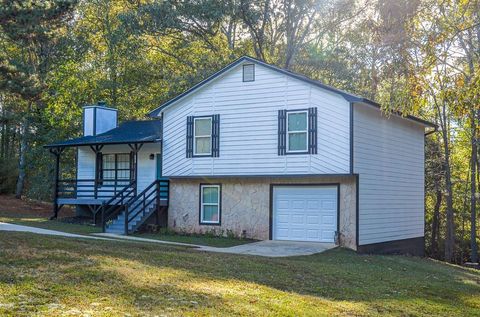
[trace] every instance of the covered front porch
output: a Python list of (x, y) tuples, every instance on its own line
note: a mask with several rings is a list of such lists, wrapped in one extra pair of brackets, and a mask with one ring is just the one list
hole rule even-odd
[[(161, 126), (161, 120), (150, 120), (148, 121), (131, 121), (123, 123), (118, 127), (97, 135), (86, 136), (70, 140), (58, 142), (46, 146), (55, 158), (55, 179), (53, 209), (53, 218), (57, 217), (63, 205), (74, 205), (79, 210), (88, 210), (92, 216), (94, 223), (101, 225), (105, 232), (112, 232), (126, 234), (137, 230), (143, 224), (150, 220), (151, 216), (156, 215), (155, 219), (156, 225), (166, 225), (168, 205), (169, 180), (162, 177)], [(76, 169), (74, 178), (61, 178), (61, 158), (66, 148), (76, 148)]]

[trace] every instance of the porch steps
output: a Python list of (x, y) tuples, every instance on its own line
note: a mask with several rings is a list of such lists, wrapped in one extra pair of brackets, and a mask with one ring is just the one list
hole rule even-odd
[[(109, 233), (125, 235), (125, 211), (122, 211), (111, 223), (106, 225), (105, 232)], [(151, 206), (147, 212), (136, 215), (135, 218), (130, 221), (128, 225), (128, 233), (134, 232), (144, 222), (152, 215), (152, 212), (156, 210), (156, 205), (154, 201)], [(143, 207), (139, 204), (136, 210), (130, 210), (129, 213), (134, 214)]]

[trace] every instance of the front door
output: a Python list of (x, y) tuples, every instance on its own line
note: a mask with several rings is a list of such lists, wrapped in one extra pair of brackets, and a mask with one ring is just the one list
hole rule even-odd
[(158, 180), (162, 178), (162, 155), (160, 154), (156, 154), (156, 179)]

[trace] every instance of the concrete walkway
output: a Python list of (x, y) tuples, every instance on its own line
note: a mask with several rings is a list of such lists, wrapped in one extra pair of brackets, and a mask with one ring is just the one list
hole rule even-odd
[(0, 222), (0, 231), (5, 231), (26, 232), (39, 234), (48, 235), (76, 238), (94, 239), (99, 240), (113, 240), (108, 238), (86, 235), (74, 234), (60, 231), (45, 229), (28, 226), (20, 225), (13, 224)]
[(115, 241), (121, 240), (133, 242), (142, 242), (189, 247), (200, 251), (235, 254), (254, 255), (269, 257), (282, 257), (308, 255), (322, 252), (335, 247), (335, 244), (308, 242), (280, 241), (263, 241), (251, 243), (230, 247), (223, 248), (206, 246), (184, 243), (158, 240), (135, 237), (104, 233), (89, 235), (82, 235), (21, 225), (0, 222), (0, 231), (9, 231), (24, 232), (74, 238), (91, 239)]
[(290, 241), (275, 241), (267, 240), (230, 247), (215, 247), (198, 245), (176, 242), (165, 241), (135, 237), (104, 233), (100, 234), (95, 234), (95, 235), (104, 237), (136, 241), (156, 243), (170, 245), (176, 245), (194, 248), (198, 251), (202, 251), (222, 253), (254, 255), (269, 257), (282, 257), (295, 256), (310, 255), (323, 252), (336, 247), (336, 245), (332, 243), (302, 242)]

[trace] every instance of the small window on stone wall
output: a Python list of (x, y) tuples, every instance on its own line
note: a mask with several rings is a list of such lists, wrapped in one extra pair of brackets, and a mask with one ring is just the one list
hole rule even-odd
[(200, 185), (200, 223), (208, 225), (219, 225), (221, 217), (221, 185), (210, 185)]

